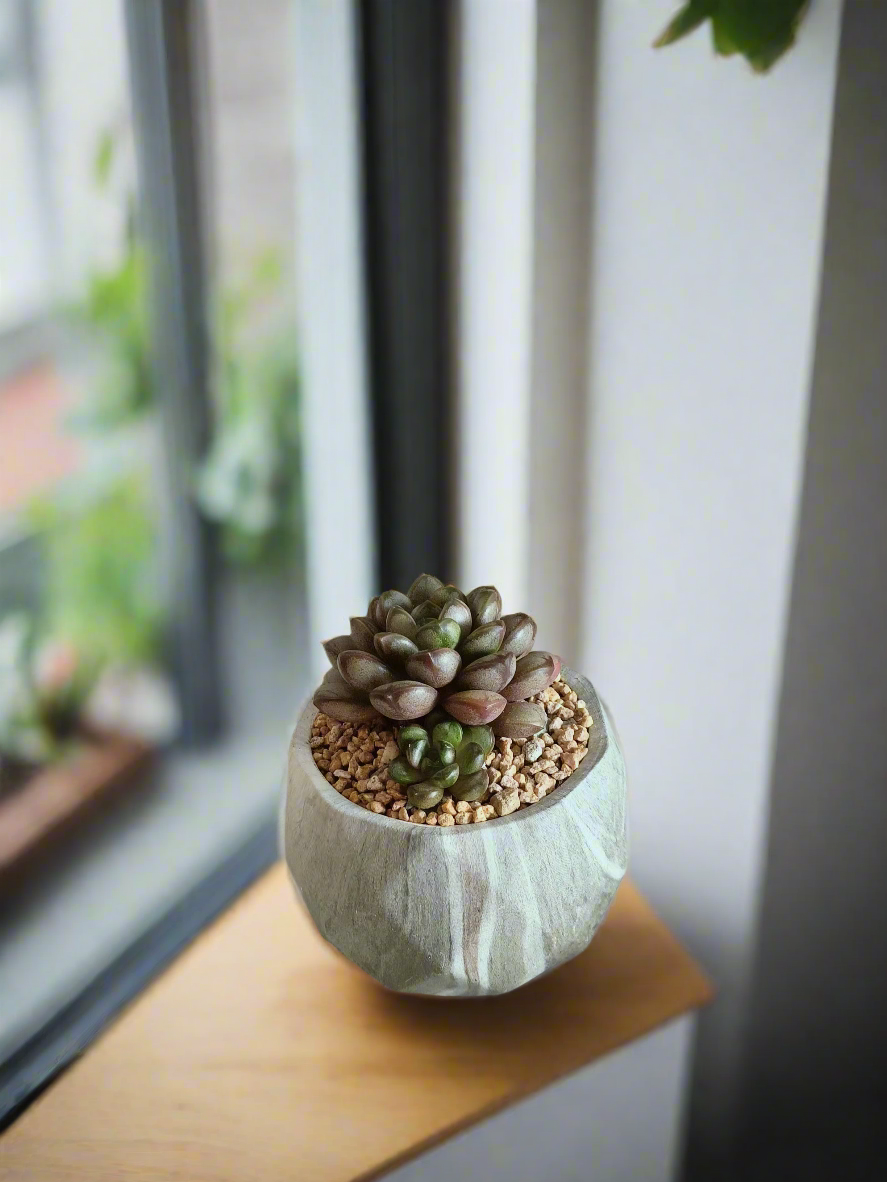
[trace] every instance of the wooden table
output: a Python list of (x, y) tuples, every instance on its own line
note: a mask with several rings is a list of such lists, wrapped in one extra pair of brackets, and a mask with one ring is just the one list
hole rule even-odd
[[(479, 1000), (417, 999), (388, 994), (324, 944), (295, 900), (280, 864), (259, 881), (174, 964), (61, 1079), (28, 1109), (0, 1140), (0, 1180), (108, 1182), (341, 1182), (378, 1176), (566, 1075), (590, 1067), (627, 1062), (611, 1051), (633, 1045), (709, 1000), (710, 988), (704, 976), (629, 882), (621, 886), (607, 920), (588, 950), (566, 966), (509, 996)], [(592, 1125), (599, 1100), (584, 1098), (587, 1114), (563, 1091), (573, 1080), (544, 1092), (554, 1115), (539, 1116), (533, 1142), (543, 1144), (559, 1111)], [(504, 1138), (503, 1152), (517, 1153), (518, 1128), (531, 1128), (540, 1096), (510, 1111), (515, 1128), (485, 1123)], [(399, 1171), (406, 1177), (474, 1177), (474, 1172), (439, 1158), (449, 1147), (421, 1159), (431, 1172)], [(483, 1146), (458, 1137), (451, 1144), (477, 1164), (477, 1178), (501, 1176), (477, 1160)], [(638, 1064), (625, 1082), (637, 1107), (646, 1077), (660, 1070)], [(617, 1084), (613, 1070), (601, 1096), (604, 1110)], [(548, 1177), (596, 1177), (587, 1162), (576, 1174), (549, 1173)], [(671, 1090), (679, 1093), (684, 1067), (678, 1063)], [(617, 1136), (610, 1120), (598, 1139)], [(667, 1177), (664, 1164), (643, 1177)], [(503, 1177), (518, 1177), (514, 1164)]]

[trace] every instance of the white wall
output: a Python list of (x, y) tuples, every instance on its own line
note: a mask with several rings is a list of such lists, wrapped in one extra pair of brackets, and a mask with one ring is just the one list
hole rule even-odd
[(808, 446), (773, 772), (769, 849), (748, 1044), (747, 1129), (757, 1137), (802, 1121), (826, 1128), (848, 1106), (860, 1112), (860, 1094), (881, 1084), (887, 1036), (884, 984), (887, 979), (887, 927), (880, 912), (887, 888), (887, 726), (887, 629), (883, 626), (887, 592), (887, 397), (887, 337), (883, 329), (887, 295), (887, 125), (883, 117), (884, 61), (887, 51), (887, 6), (847, 0), (843, 25)]
[[(88, 268), (118, 249), (122, 204), (119, 198), (97, 196), (93, 175), (93, 162), (100, 134), (113, 125), (128, 126), (129, 110), (122, 0), (92, 0), (75, 8), (66, 0), (43, 0), (39, 7), (39, 41), (40, 67), (44, 80), (44, 99), (55, 237), (52, 247), (52, 278), (56, 296), (71, 295)], [(126, 176), (118, 178), (126, 188)]]
[(671, 6), (605, 0), (601, 9), (596, 100), (589, 344), (588, 563), (583, 664), (614, 708), (626, 750), (632, 789), (633, 873), (661, 912), (715, 976), (720, 995), (701, 1025), (694, 1093), (693, 1129), (716, 1145), (727, 1143), (733, 1131), (743, 1021), (765, 839), (768, 786), (807, 418), (841, 5), (813, 4), (796, 49), (766, 78), (755, 77), (740, 61), (715, 60), (704, 33), (659, 54), (648, 49), (652, 34)]

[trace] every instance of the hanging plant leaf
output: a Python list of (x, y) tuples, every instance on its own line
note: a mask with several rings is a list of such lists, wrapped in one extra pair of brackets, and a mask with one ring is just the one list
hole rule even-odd
[(809, 5), (809, 0), (688, 0), (653, 44), (658, 48), (672, 44), (691, 33), (707, 20), (711, 20), (713, 46), (720, 56), (729, 56), (738, 53), (745, 57), (756, 72), (766, 72), (795, 42), (800, 24)]

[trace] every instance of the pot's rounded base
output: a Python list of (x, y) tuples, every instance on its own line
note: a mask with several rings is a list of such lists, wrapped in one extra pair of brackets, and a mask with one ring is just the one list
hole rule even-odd
[(308, 742), (315, 709), (309, 702), (296, 727), (290, 749), (287, 792), (281, 821), (282, 845), (294, 885), (322, 935), (344, 955), (387, 988), (396, 992), (441, 997), (482, 997), (510, 992), (584, 951), (605, 915), (627, 865), (627, 827), (624, 765), (615, 732), (589, 681), (565, 668), (561, 674), (585, 701), (594, 723), (588, 753), (578, 770), (532, 809), (477, 825), (442, 828), (412, 825), (360, 809), (336, 793), (315, 767)]

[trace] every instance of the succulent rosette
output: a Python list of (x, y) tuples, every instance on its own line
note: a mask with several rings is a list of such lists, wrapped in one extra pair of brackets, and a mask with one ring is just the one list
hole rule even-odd
[[(487, 757), (494, 735), (522, 739), (538, 733), (547, 724), (543, 706), (527, 700), (545, 689), (559, 676), (561, 658), (533, 648), (537, 629), (534, 620), (525, 613), (502, 615), (502, 598), (494, 586), (480, 586), (468, 593), (425, 573), (416, 579), (406, 594), (393, 589), (371, 599), (366, 616), (351, 617), (351, 632), (323, 643), (332, 666), (312, 700), (326, 715), (345, 723), (378, 723), (380, 715), (397, 725), (402, 765), (395, 761), (411, 796), (424, 795), (416, 786), (428, 783), (452, 793), (456, 781), (463, 778), (487, 776), (474, 751), (463, 753), (463, 747), (479, 747), (480, 728), (489, 735)], [(446, 739), (442, 727), (458, 723), (460, 738), (453, 728)]]

